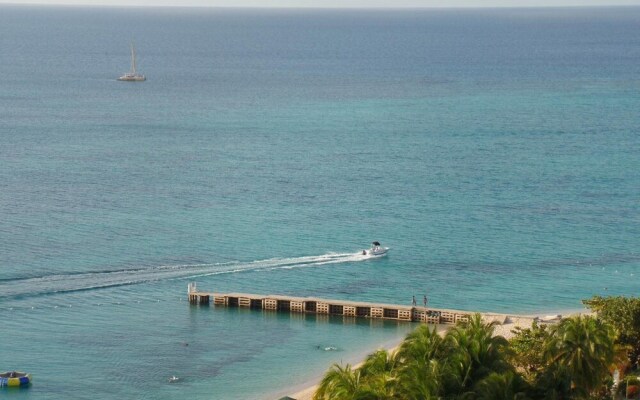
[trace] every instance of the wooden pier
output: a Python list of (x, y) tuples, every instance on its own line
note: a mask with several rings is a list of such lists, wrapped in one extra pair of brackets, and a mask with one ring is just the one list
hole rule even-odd
[(263, 295), (239, 293), (218, 293), (197, 291), (195, 283), (190, 283), (188, 289), (189, 302), (194, 305), (208, 305), (212, 303), (216, 306), (236, 307), (294, 313), (306, 313), (391, 320), (414, 322), (425, 322), (431, 324), (454, 324), (460, 321), (468, 321), (472, 313), (463, 311), (423, 307), (348, 301), (342, 300), (334, 300), (306, 297), (296, 297), (276, 295)]

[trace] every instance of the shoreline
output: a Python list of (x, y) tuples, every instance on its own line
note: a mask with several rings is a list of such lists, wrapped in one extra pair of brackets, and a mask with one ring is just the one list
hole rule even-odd
[[(511, 331), (518, 327), (527, 328), (536, 320), (546, 323), (553, 323), (566, 316), (590, 313), (586, 308), (581, 310), (564, 310), (560, 312), (543, 313), (522, 315), (516, 314), (484, 313), (480, 313), (485, 321), (489, 321), (496, 320), (498, 323), (495, 327), (494, 335), (500, 335), (510, 340), (514, 335)], [(308, 382), (290, 388), (288, 397), (297, 400), (312, 400), (314, 394), (326, 370), (319, 376), (309, 380)], [(359, 358), (357, 363), (351, 363), (347, 361), (343, 364), (352, 364), (354, 368), (358, 368), (364, 361), (367, 355), (372, 353), (377, 350), (384, 349), (390, 352), (395, 352), (406, 337), (402, 337), (388, 342), (374, 350), (370, 351), (363, 356), (353, 356)], [(454, 326), (452, 325), (438, 325), (438, 330), (442, 333)]]
[[(326, 371), (324, 371), (316, 378), (304, 384), (292, 388), (290, 392), (296, 391), (294, 393), (288, 396), (296, 400), (312, 400), (314, 394)], [(356, 358), (358, 359), (357, 363), (353, 363), (353, 368), (359, 368), (364, 363), (364, 359), (371, 353), (380, 349), (384, 349), (390, 352), (395, 352), (406, 337), (402, 337), (389, 341), (375, 349), (367, 352), (364, 356), (360, 355)], [(350, 364), (352, 363), (347, 362), (343, 364)]]

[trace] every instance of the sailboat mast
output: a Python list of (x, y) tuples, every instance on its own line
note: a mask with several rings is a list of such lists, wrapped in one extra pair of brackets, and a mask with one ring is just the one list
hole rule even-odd
[(146, 80), (145, 76), (137, 73), (136, 69), (137, 65), (136, 64), (136, 60), (135, 47), (132, 40), (130, 45), (131, 53), (131, 70), (118, 78), (119, 81), (123, 81), (140, 82)]
[(133, 44), (131, 44), (131, 55), (132, 59), (131, 64), (132, 73), (135, 74), (136, 72), (136, 66), (135, 53)]

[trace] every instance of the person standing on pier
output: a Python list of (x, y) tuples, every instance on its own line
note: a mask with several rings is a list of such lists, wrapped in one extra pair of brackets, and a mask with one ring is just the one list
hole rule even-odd
[(427, 306), (428, 300), (426, 295), (424, 295), (423, 298), (423, 302), (425, 309)]
[(416, 299), (414, 294), (412, 297), (412, 304), (415, 308), (416, 304)]

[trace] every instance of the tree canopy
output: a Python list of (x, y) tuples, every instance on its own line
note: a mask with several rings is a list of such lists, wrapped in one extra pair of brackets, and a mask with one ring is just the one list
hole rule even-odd
[(510, 340), (494, 334), (494, 324), (484, 322), (480, 314), (476, 314), (467, 322), (462, 322), (443, 333), (427, 325), (421, 325), (409, 334), (393, 354), (382, 349), (370, 355), (359, 368), (334, 364), (326, 374), (314, 396), (314, 400), (418, 400), (445, 399), (456, 400), (479, 399), (505, 400), (568, 399), (595, 399), (610, 394), (611, 373), (616, 366), (618, 350), (622, 340), (628, 342), (640, 337), (640, 299), (612, 298), (605, 299), (597, 297), (584, 302), (597, 314), (572, 316), (552, 325), (535, 322), (529, 328), (517, 328)]
[(640, 360), (640, 298), (633, 297), (615, 296), (607, 297), (595, 296), (590, 299), (583, 300), (583, 304), (596, 314), (599, 319), (612, 326), (616, 332), (618, 344), (627, 348), (627, 356), (631, 367), (637, 368)]

